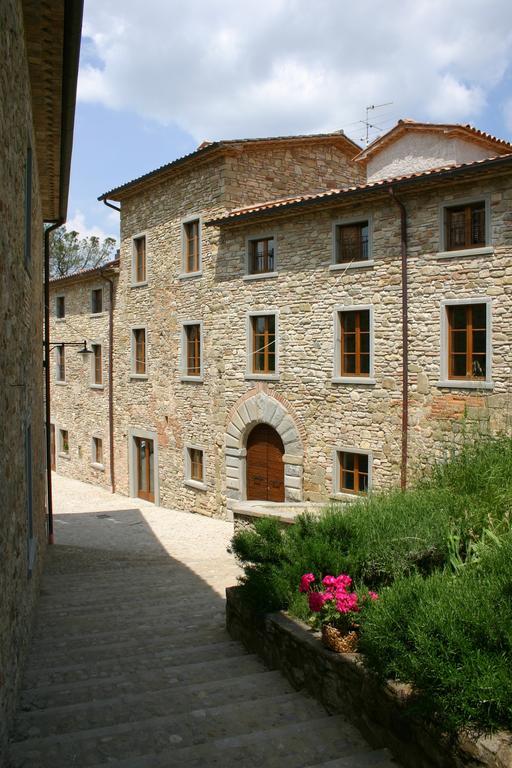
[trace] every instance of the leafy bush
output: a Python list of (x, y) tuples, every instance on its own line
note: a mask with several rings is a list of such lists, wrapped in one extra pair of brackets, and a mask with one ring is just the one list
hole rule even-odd
[(438, 719), (444, 728), (454, 730), (462, 727), (483, 731), (501, 727), (512, 728), (512, 566), (512, 534), (506, 534), (499, 543), (491, 542), (481, 559), (456, 575), (446, 571), (423, 578), (419, 575), (399, 579), (385, 590), (367, 615), (361, 631), (360, 647), (369, 665), (383, 678), (391, 677), (411, 682), (419, 692), (415, 708), (425, 715)]

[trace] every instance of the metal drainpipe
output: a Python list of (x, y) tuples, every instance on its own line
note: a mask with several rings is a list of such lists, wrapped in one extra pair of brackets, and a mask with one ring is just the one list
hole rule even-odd
[(109, 392), (109, 431), (110, 465), (110, 473), (112, 494), (116, 492), (115, 473), (114, 438), (113, 394), (113, 348), (114, 334), (113, 329), (114, 289), (114, 284), (112, 280), (102, 273), (103, 279), (109, 283), (109, 374), (108, 378)]
[(400, 211), (401, 233), (401, 274), (402, 296), (402, 401), (401, 470), (401, 489), (405, 490), (407, 486), (408, 444), (409, 398), (409, 383), (408, 376), (409, 372), (408, 355), (409, 350), (408, 333), (408, 275), (407, 252), (407, 214), (404, 204), (395, 196), (393, 188), (389, 186), (389, 193), (393, 201), (398, 207)]
[(50, 257), (50, 233), (63, 223), (62, 218), (44, 230), (44, 357), (45, 379), (45, 417), (46, 439), (46, 463), (47, 485), (47, 501), (48, 507), (47, 511), (48, 527), (48, 544), (54, 544), (53, 514), (53, 504), (51, 466), (51, 434), (50, 429), (51, 419), (50, 396), (50, 312), (49, 305)]

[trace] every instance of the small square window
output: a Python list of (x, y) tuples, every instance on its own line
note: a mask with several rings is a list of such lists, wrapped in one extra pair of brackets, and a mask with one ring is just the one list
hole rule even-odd
[(273, 314), (257, 315), (251, 316), (251, 372), (254, 374), (274, 374), (276, 371), (276, 316)]
[(474, 303), (466, 305), (453, 305), (447, 307), (448, 329), (448, 379), (486, 381), (488, 365), (487, 358), (487, 305)]
[(64, 345), (60, 345), (55, 348), (56, 360), (56, 371), (55, 373), (56, 381), (61, 382), (65, 382), (66, 375), (65, 356), (65, 349)]
[(133, 357), (132, 362), (132, 373), (139, 375), (145, 375), (147, 370), (146, 332), (144, 328), (137, 328), (132, 330), (132, 353)]
[(198, 322), (197, 324), (188, 324), (184, 326), (185, 336), (185, 352), (186, 358), (185, 371), (187, 376), (196, 377), (200, 377), (202, 373), (201, 346), (201, 327)]
[(92, 344), (92, 350), (93, 354), (92, 359), (92, 376), (93, 384), (98, 385), (103, 385), (102, 353), (102, 346), (98, 344)]
[(60, 429), (59, 432), (59, 453), (66, 455), (69, 455), (69, 439), (68, 430)]
[(369, 455), (364, 453), (345, 451), (337, 451), (338, 490), (341, 492), (355, 494), (367, 494), (369, 487)]
[(335, 230), (336, 243), (335, 244), (335, 264), (347, 264), (368, 261), (370, 257), (369, 238), (369, 223), (367, 219), (360, 222), (336, 225)]
[(448, 206), (444, 208), (445, 246), (445, 251), (462, 250), (486, 246), (486, 207), (485, 200), (462, 205)]
[(200, 259), (200, 225), (199, 218), (183, 223), (183, 235), (184, 269), (185, 273), (195, 273), (199, 272), (201, 268)]
[(275, 271), (275, 245), (273, 236), (259, 239), (250, 239), (248, 242), (248, 273), (254, 275), (263, 274)]
[(93, 437), (92, 442), (92, 460), (94, 464), (103, 465), (103, 440), (98, 437)]
[(103, 311), (103, 291), (100, 287), (99, 289), (93, 289), (91, 293), (91, 310), (92, 314), (101, 314)]
[(193, 448), (189, 448), (190, 464), (190, 479), (199, 482), (204, 482), (203, 459), (203, 451), (199, 449)]
[(147, 279), (147, 268), (146, 245), (146, 236), (144, 235), (133, 238), (133, 254), (132, 277), (134, 283), (137, 284), (145, 283)]
[(65, 317), (65, 297), (63, 296), (57, 296), (56, 299), (56, 318), (61, 319)]

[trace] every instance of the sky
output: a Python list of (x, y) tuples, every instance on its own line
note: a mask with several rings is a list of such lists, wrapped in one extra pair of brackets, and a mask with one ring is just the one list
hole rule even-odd
[(77, 230), (81, 236), (119, 237), (119, 215), (96, 200), (100, 194), (194, 150), (204, 140), (325, 132), (342, 129), (362, 146), (366, 141), (366, 106), (386, 104), (368, 112), (370, 140), (390, 129), (398, 119), (405, 117), (423, 121), (469, 123), (502, 138), (512, 140), (512, 3), (508, 0), (257, 0), (112, 0), (85, 0), (83, 30), (67, 228)]

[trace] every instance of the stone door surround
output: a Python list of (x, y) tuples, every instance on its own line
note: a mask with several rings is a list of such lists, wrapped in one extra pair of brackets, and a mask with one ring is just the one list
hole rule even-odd
[(285, 451), (283, 458), (284, 468), (285, 502), (301, 502), (303, 498), (303, 444), (296, 421), (282, 402), (262, 390), (242, 400), (230, 414), (225, 436), (226, 486), (227, 499), (246, 500), (246, 445), (248, 436), (254, 426), (261, 423), (267, 423), (276, 430), (282, 439)]

